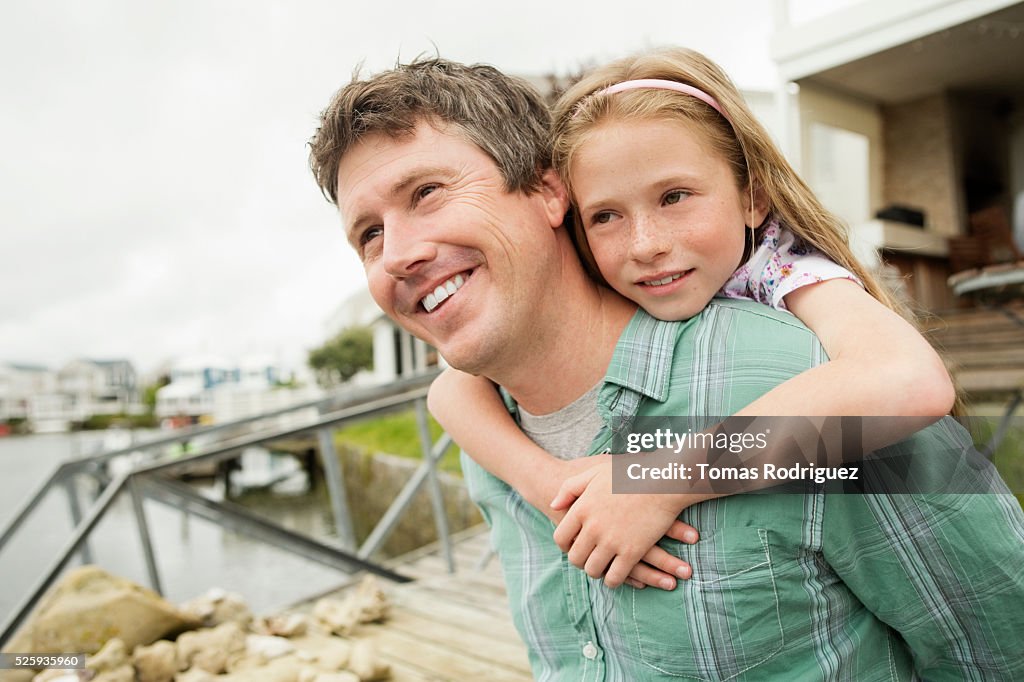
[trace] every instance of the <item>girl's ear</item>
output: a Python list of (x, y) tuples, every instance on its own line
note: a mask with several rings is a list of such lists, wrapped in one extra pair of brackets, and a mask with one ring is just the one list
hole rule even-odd
[(747, 225), (752, 229), (761, 226), (766, 218), (769, 211), (769, 203), (766, 192), (760, 184), (755, 183), (751, 192), (749, 188), (744, 197), (744, 209), (747, 219)]
[(544, 202), (545, 212), (552, 228), (561, 227), (569, 206), (568, 194), (565, 186), (557, 172), (552, 169), (548, 169), (541, 175), (541, 185), (539, 192)]

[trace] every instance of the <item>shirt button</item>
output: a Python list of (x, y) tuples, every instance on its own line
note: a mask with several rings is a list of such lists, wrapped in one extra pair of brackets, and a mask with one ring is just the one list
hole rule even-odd
[(583, 655), (586, 659), (592, 660), (596, 658), (599, 652), (598, 648), (589, 640), (584, 646), (582, 650)]

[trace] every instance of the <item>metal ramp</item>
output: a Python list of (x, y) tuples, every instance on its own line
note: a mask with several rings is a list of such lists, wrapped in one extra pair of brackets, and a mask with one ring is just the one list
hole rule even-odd
[[(380, 387), (350, 390), (338, 395), (218, 425), (186, 429), (173, 435), (63, 463), (30, 494), (0, 534), (0, 553), (38, 509), (41, 501), (53, 488), (65, 490), (74, 528), (63, 548), (40, 569), (38, 580), (0, 627), (0, 649), (7, 642), (76, 553), (89, 562), (89, 537), (119, 496), (129, 495), (151, 588), (162, 593), (160, 571), (142, 501), (151, 500), (185, 510), (194, 515), (347, 574), (366, 571), (398, 584), (412, 579), (371, 560), (394, 529), (417, 492), (427, 485), (445, 567), (451, 573), (455, 567), (436, 464), (452, 441), (446, 433), (433, 443), (429, 434), (425, 397), (436, 371)], [(340, 540), (336, 546), (295, 532), (227, 501), (214, 500), (173, 479), (174, 474), (197, 464), (214, 464), (237, 457), (245, 448), (263, 445), (278, 440), (311, 434), (316, 436), (330, 499), (331, 511)], [(356, 548), (341, 466), (331, 436), (333, 430), (347, 423), (411, 407), (415, 408), (424, 459), (367, 539)], [(166, 447), (195, 440), (198, 435), (219, 437), (214, 443), (186, 456), (164, 455)], [(143, 452), (143, 460), (112, 476), (106, 473), (107, 462), (137, 452)], [(96, 480), (98, 495), (85, 507), (74, 482), (79, 476)], [(274, 424), (281, 417), (315, 408), (318, 416), (283, 427)]]

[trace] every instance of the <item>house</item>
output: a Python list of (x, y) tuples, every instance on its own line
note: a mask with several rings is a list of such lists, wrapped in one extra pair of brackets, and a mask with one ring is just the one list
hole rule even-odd
[(80, 358), (68, 363), (57, 372), (57, 392), (70, 397), (70, 420), (80, 422), (93, 415), (107, 415), (142, 411), (135, 369), (128, 360), (100, 360)]
[(1024, 193), (1024, 3), (1001, 0), (865, 0), (805, 22), (795, 21), (790, 0), (776, 0), (776, 28), (771, 45), (780, 76), (778, 104), (781, 117), (795, 124), (784, 129), (783, 144), (788, 157), (827, 205), (851, 224), (851, 245), (867, 265), (889, 264), (905, 284), (905, 294), (919, 309), (942, 310), (966, 303), (954, 297), (946, 281), (950, 274), (987, 260), (1013, 258), (1011, 245), (1002, 238), (1003, 255), (991, 251), (992, 239), (982, 242), (982, 233), (1008, 233), (1015, 199)]
[(43, 366), (14, 363), (0, 363), (0, 422), (28, 419), (33, 396), (55, 392), (57, 387), (57, 374)]
[(275, 390), (284, 377), (283, 369), (268, 355), (249, 355), (235, 363), (214, 355), (194, 355), (181, 358), (164, 369), (171, 382), (157, 390), (155, 414), (158, 418), (181, 420), (188, 422), (210, 421), (220, 423), (282, 407), (293, 402), (314, 399), (318, 394), (316, 390), (291, 391)]
[(171, 382), (157, 390), (155, 413), (158, 418), (186, 418), (190, 420), (197, 420), (204, 416), (211, 415), (213, 410), (213, 396), (212, 389), (220, 385), (238, 380), (239, 372), (226, 359), (211, 355), (194, 355), (181, 358), (171, 364), (167, 373)]

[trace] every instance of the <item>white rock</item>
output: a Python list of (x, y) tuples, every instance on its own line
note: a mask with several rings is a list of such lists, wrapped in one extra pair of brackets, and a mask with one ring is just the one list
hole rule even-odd
[(210, 673), (199, 668), (193, 668), (185, 672), (178, 673), (175, 678), (175, 682), (217, 682), (217, 677)]
[(253, 616), (248, 606), (240, 594), (228, 592), (221, 588), (212, 588), (203, 594), (180, 605), (181, 611), (200, 622), (204, 627), (214, 627), (226, 622), (235, 622), (244, 628), (248, 627), (253, 620)]
[(116, 669), (124, 665), (129, 661), (127, 648), (122, 640), (118, 638), (112, 638), (106, 642), (103, 646), (96, 654), (87, 657), (86, 662), (86, 668), (98, 673)]
[(261, 619), (258, 625), (258, 630), (265, 634), (287, 637), (292, 637), (304, 634), (309, 630), (310, 619), (306, 616), (301, 614), (287, 614), (272, 616)]
[(177, 639), (177, 648), (178, 668), (182, 670), (197, 667), (214, 674), (219, 674), (225, 671), (229, 660), (233, 655), (244, 652), (246, 645), (245, 634), (236, 622), (228, 622), (211, 629), (198, 630), (184, 633)]
[(351, 672), (355, 673), (362, 682), (374, 682), (388, 679), (390, 675), (390, 666), (380, 661), (374, 645), (370, 640), (357, 640), (353, 644), (350, 658), (347, 667)]
[(246, 636), (246, 652), (251, 655), (255, 655), (260, 657), (266, 661), (291, 653), (295, 650), (295, 646), (287, 639), (282, 637), (267, 635), (253, 635), (251, 634)]
[(349, 594), (344, 601), (326, 598), (320, 600), (314, 605), (313, 616), (324, 623), (330, 632), (345, 635), (350, 634), (358, 624), (384, 621), (387, 617), (390, 607), (389, 601), (375, 577), (371, 575), (364, 578), (355, 592)]
[(133, 653), (133, 661), (137, 676), (138, 682), (173, 682), (178, 669), (177, 662), (177, 651), (174, 643), (165, 640), (161, 640), (149, 646), (138, 646)]
[(313, 682), (360, 682), (360, 678), (354, 673), (346, 671), (341, 671), (339, 672), (329, 672), (319, 673), (313, 680)]

